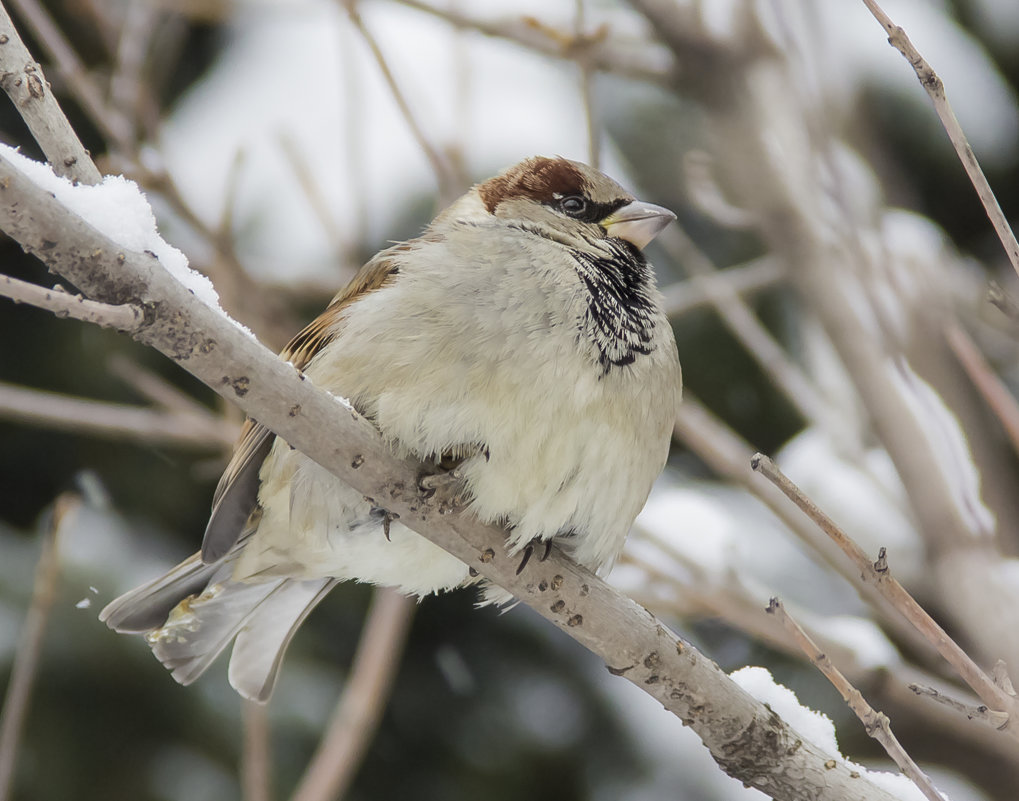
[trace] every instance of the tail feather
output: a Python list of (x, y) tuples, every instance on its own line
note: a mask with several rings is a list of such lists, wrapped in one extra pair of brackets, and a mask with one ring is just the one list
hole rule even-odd
[(184, 598), (202, 591), (208, 585), (218, 566), (203, 563), (197, 553), (182, 562), (163, 575), (120, 596), (106, 606), (98, 618), (118, 633), (144, 633), (163, 625), (170, 613)]
[(183, 685), (191, 684), (203, 673), (240, 632), (249, 616), (287, 580), (280, 579), (254, 584), (234, 582), (225, 577), (220, 581), (212, 581), (199, 595), (186, 597), (173, 609), (163, 625), (147, 633), (146, 638), (154, 654), (164, 666), (171, 670), (173, 678)]
[(235, 550), (213, 565), (204, 564), (197, 553), (158, 578), (114, 600), (100, 613), (100, 619), (118, 632), (143, 633), (154, 654), (180, 684), (190, 684), (199, 677), (231, 642), (237, 639), (230, 665), (230, 682), (244, 696), (264, 703), (269, 698), (286, 650), (298, 626), (336, 583), (333, 579), (304, 580), (276, 578), (260, 582), (232, 580), (234, 562), (239, 551)]
[(267, 701), (271, 693), (286, 651), (294, 635), (307, 616), (338, 582), (332, 579), (284, 580), (273, 594), (248, 615), (235, 641), (229, 665), (229, 679), (232, 686), (244, 697), (260, 702)]

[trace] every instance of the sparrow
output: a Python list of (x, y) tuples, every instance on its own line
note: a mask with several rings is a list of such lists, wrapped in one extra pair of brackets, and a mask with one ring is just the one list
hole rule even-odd
[[(675, 216), (669, 210), (637, 200), (612, 179), (585, 164), (560, 158), (532, 157), (475, 186), (436, 217), (420, 237), (380, 251), (281, 354), (317, 385), (345, 398), (376, 426), (395, 452), (434, 465), (436, 475), (455, 476), (465, 507), (478, 519), (506, 527), (509, 552), (530, 554), (534, 543), (556, 544), (577, 562), (596, 572), (611, 567), (666, 460), (682, 384), (677, 348), (644, 248)], [(418, 598), (478, 582), (468, 566), (409, 528), (251, 418), (216, 489), (201, 551), (167, 573), (109, 603), (99, 617), (117, 632), (142, 633), (155, 654), (181, 684), (192, 683), (233, 642), (228, 674), (232, 686), (245, 697), (264, 703), (270, 696), (287, 646), (308, 614), (338, 582), (349, 580), (385, 585)], [(506, 592), (489, 585), (483, 599), (495, 603), (512, 600)]]

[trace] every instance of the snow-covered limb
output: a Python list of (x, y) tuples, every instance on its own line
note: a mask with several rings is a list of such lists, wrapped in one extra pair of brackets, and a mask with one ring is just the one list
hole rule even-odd
[(518, 560), (505, 554), (503, 530), (481, 524), (464, 513), (442, 515), (416, 488), (421, 465), (397, 459), (385, 446), (371, 423), (309, 382), (240, 329), (212, 305), (200, 301), (151, 254), (132, 251), (96, 230), (21, 172), (5, 154), (0, 154), (0, 228), (72, 283), (101, 302), (139, 304), (147, 310), (146, 323), (134, 333), (136, 339), (155, 348), (376, 502), (507, 590), (599, 656), (613, 670), (653, 696), (697, 731), (721, 767), (738, 779), (784, 799), (822, 801), (853, 797), (889, 801), (891, 796), (842, 767), (827, 767), (828, 758), (736, 685), (709, 660), (662, 625), (651, 614), (554, 550), (549, 558), (516, 575)]
[(1010, 695), (974, 662), (971, 658), (915, 600), (890, 573), (883, 547), (876, 562), (871, 562), (859, 546), (789, 480), (768, 457), (758, 453), (752, 459), (752, 467), (771, 481), (832, 539), (852, 561), (864, 582), (875, 586), (927, 640), (982, 700), (994, 709), (1008, 713), (1009, 721), (1000, 729), (1019, 740), (1019, 704), (1015, 695)]
[(779, 599), (771, 598), (767, 612), (777, 616), (786, 630), (811, 661), (830, 681), (863, 724), (868, 735), (876, 739), (902, 771), (923, 793), (929, 801), (943, 801), (942, 796), (903, 748), (892, 732), (887, 716), (874, 710), (859, 692), (786, 611)]

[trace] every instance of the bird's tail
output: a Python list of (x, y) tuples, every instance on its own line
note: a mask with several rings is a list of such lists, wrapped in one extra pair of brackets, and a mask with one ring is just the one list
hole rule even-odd
[(261, 702), (268, 701), (286, 650), (296, 630), (310, 612), (337, 582), (331, 578), (307, 580), (275, 578), (261, 582), (232, 580), (234, 553), (213, 564), (204, 564), (197, 553), (162, 576), (119, 597), (103, 609), (99, 619), (118, 632), (144, 634), (155, 655), (181, 684), (190, 684), (204, 672), (232, 640), (234, 645), (229, 668), (230, 683), (242, 696)]

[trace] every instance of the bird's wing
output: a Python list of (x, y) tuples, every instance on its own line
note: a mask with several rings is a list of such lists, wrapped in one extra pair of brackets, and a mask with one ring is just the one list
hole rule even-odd
[[(274, 435), (268, 428), (249, 418), (245, 423), (232, 457), (219, 482), (213, 498), (212, 510), (203, 540), (200, 558), (207, 564), (217, 561), (230, 551), (257, 505), (260, 468), (274, 441)], [(324, 311), (289, 342), (280, 355), (300, 370), (304, 369), (341, 330), (344, 311), (351, 304), (368, 293), (384, 286), (398, 271), (394, 256), (403, 245), (383, 252), (364, 265), (355, 277), (332, 301)]]

